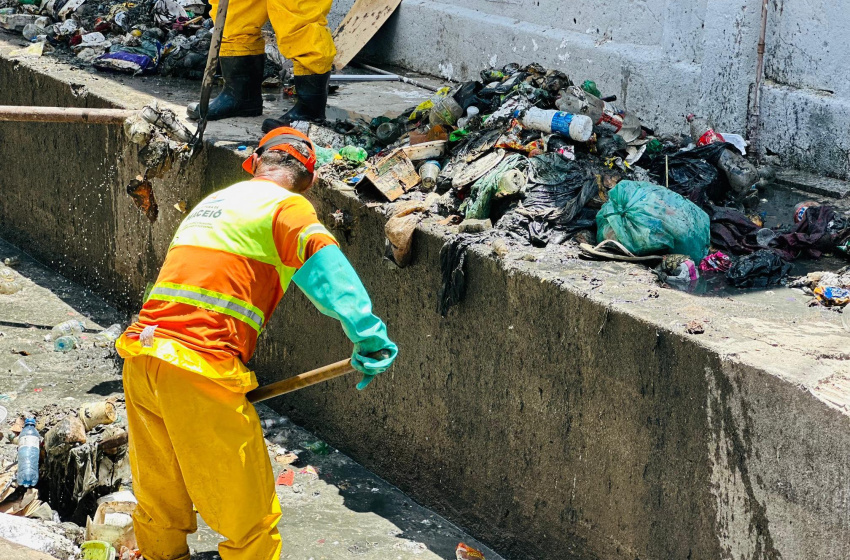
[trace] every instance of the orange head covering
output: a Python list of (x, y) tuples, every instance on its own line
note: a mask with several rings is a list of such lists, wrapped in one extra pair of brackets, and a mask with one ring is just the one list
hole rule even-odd
[[(304, 165), (309, 172), (313, 173), (315, 169), (316, 159), (314, 146), (310, 138), (293, 128), (287, 127), (279, 127), (266, 134), (261, 140), (258, 147), (251, 156), (244, 161), (242, 165), (243, 169), (252, 175), (257, 161), (264, 151), (275, 150), (283, 151), (291, 155)], [(293, 141), (305, 144), (308, 148), (308, 158), (303, 155), (291, 145)]]

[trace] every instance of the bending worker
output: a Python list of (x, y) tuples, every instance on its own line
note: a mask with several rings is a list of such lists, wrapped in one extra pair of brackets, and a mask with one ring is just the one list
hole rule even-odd
[(207, 524), (227, 539), (218, 548), (223, 560), (278, 560), (282, 548), (277, 526), (281, 513), (259, 417), (244, 394), (258, 385), (254, 374), (245, 365), (253, 354), (258, 337), (290, 283), (297, 285), (323, 314), (337, 318), (354, 346), (352, 365), (364, 375), (357, 388), (364, 389), (376, 375), (390, 368), (398, 347), (388, 339), (385, 324), (372, 313), (371, 301), (358, 277), (329, 232), (318, 221), (313, 207), (301, 194), (314, 182), (315, 153), (310, 139), (291, 128), (279, 128), (265, 136), (256, 151), (242, 166), (255, 177), (207, 196), (179, 225), (158, 277), (138, 318), (115, 344), (124, 361), (124, 383), (130, 440), (129, 449), (134, 490), (138, 503), (133, 518), (139, 550), (147, 560), (189, 560), (186, 536), (197, 529), (194, 506)]
[[(225, 84), (223, 90), (208, 106), (208, 120), (215, 120), (238, 116), (258, 116), (263, 114), (263, 103), (261, 87), (265, 62), (265, 44), (261, 28), (271, 20), (280, 53), (293, 62), (294, 82), (297, 98), (295, 106), (278, 119), (266, 119), (263, 124), (264, 133), (297, 120), (321, 120), (325, 118), (330, 74), (336, 51), (331, 34), (327, 26), (327, 17), (332, 5), (332, 0), (230, 0), (220, 50), (220, 65)], [(198, 103), (191, 103), (187, 111), (189, 118), (200, 119)], [(219, 0), (210, 0), (212, 17), (216, 15)]]

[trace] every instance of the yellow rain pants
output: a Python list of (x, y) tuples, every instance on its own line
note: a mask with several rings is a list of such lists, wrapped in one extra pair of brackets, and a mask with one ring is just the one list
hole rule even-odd
[(222, 560), (279, 560), (282, 541), (276, 526), (282, 514), (274, 485), (273, 474), (258, 416), (243, 392), (230, 390), (211, 379), (151, 356), (140, 355), (125, 359), (124, 383), (129, 433), (129, 450), (134, 490), (138, 503), (134, 516), (134, 527), (140, 551), (147, 560), (190, 560), (186, 536), (197, 529), (194, 507), (209, 526), (227, 539), (218, 546)]
[[(263, 54), (266, 50), (261, 28), (269, 19), (275, 32), (280, 54), (294, 62), (294, 75), (322, 74), (331, 70), (336, 51), (331, 34), (327, 26), (327, 16), (331, 8), (332, 0), (231, 0), (229, 4), (220, 56), (243, 56)], [(209, 0), (212, 7), (211, 16), (215, 16), (219, 0)]]

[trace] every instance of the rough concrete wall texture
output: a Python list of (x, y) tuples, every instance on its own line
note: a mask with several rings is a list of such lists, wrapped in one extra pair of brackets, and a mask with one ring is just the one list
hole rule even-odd
[[(850, 419), (779, 377), (723, 357), (692, 339), (535, 274), (508, 271), (487, 255), (474, 251), (467, 261), (469, 291), (465, 300), (442, 319), (435, 310), (443, 235), (429, 229), (416, 232), (416, 258), (409, 268), (399, 270), (382, 263), (384, 217), (350, 195), (319, 185), (311, 195), (320, 217), (340, 208), (356, 218), (351, 238), (339, 238), (403, 351), (397, 365), (364, 392), (357, 393), (345, 377), (271, 403), (421, 501), (431, 505), (513, 559), (667, 559), (671, 558), (850, 559), (850, 491), (846, 451), (850, 446)], [(138, 305), (146, 282), (154, 280), (181, 215), (164, 211), (153, 225), (136, 210), (123, 187), (140, 169), (119, 128), (0, 123), (0, 234), (131, 311)], [(351, 347), (331, 320), (320, 315), (297, 290), (291, 290), (263, 335), (253, 365), (265, 381), (341, 359)], [(195, 204), (206, 193), (240, 179), (239, 158), (230, 151), (211, 147), (205, 157), (153, 184), (163, 210), (181, 198)], [(75, 99), (69, 86), (0, 59), (0, 104), (104, 104), (93, 95)], [(45, 154), (38, 165), (20, 165), (21, 154)], [(672, 302), (689, 296), (669, 293)]]
[[(687, 132), (684, 116), (692, 111), (713, 118), (719, 129), (744, 134), (756, 76), (762, 0), (668, 0), (663, 2), (548, 0), (405, 0), (385, 27), (372, 40), (366, 53), (372, 59), (458, 80), (474, 79), (481, 68), (513, 62), (536, 62), (565, 71), (577, 80), (594, 79), (604, 93), (617, 95), (621, 103), (659, 133)], [(850, 43), (847, 38), (848, 13), (844, 2), (793, 0), (767, 0), (768, 10), (761, 134), (761, 151), (782, 156), (788, 163), (812, 172), (850, 178), (850, 137), (846, 133), (850, 83), (840, 65), (850, 56)], [(337, 2), (331, 15), (332, 25), (339, 21), (353, 2), (344, 0)]]

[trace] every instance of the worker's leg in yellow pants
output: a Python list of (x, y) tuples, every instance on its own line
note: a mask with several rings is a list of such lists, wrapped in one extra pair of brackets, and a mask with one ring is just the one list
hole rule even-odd
[(274, 29), (280, 52), (285, 57), (293, 61), (295, 75), (323, 74), (331, 70), (336, 51), (331, 34), (327, 26), (327, 16), (331, 8), (332, 0), (267, 0), (268, 15)]
[[(261, 30), (268, 19), (268, 15), (265, 2), (258, 0), (230, 0), (228, 7), (220, 52), (220, 56), (227, 57), (257, 55), (265, 53), (265, 44)], [(212, 8), (210, 13), (214, 20), (218, 6), (218, 0), (209, 0)]]
[(139, 503), (134, 516), (134, 527), (141, 552), (147, 560), (189, 560), (186, 535), (196, 530), (192, 503), (210, 527), (228, 539), (218, 547), (222, 560), (278, 560), (281, 550), (281, 539), (276, 527), (282, 513), (274, 487), (273, 475), (258, 416), (244, 394), (233, 392), (200, 375), (183, 370), (159, 359), (141, 356), (125, 360), (124, 381), (130, 441), (129, 448), (134, 490)]

